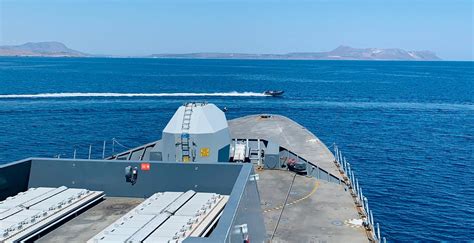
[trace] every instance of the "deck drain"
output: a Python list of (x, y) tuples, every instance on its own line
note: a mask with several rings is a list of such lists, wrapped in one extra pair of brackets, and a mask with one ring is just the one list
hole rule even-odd
[(342, 226), (343, 224), (343, 222), (339, 220), (336, 220), (331, 222), (333, 225), (339, 226)]

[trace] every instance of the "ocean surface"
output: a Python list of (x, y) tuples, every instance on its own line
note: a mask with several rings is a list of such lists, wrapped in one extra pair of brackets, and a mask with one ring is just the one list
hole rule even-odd
[[(233, 118), (256, 113), (273, 113), (285, 115), (305, 126), (329, 146), (336, 142), (352, 166), (368, 199), (376, 221), (380, 223), (383, 235), (391, 241), (446, 241), (474, 239), (474, 62), (388, 62), (356, 61), (299, 61), (209, 60), (65, 58), (0, 58), (0, 164), (34, 156), (55, 157), (72, 157), (73, 150), (77, 148), (78, 157), (87, 158), (89, 144), (93, 145), (93, 158), (101, 158), (103, 141), (108, 140), (107, 154), (112, 154), (111, 139), (116, 138), (124, 147), (132, 147), (160, 139), (162, 130), (178, 106), (187, 101), (207, 101), (228, 109), (227, 116)], [(268, 89), (285, 90), (284, 98), (264, 97), (261, 92)]]

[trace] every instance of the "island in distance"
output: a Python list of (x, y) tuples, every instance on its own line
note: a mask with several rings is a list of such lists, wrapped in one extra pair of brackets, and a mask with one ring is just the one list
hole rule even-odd
[[(379, 48), (355, 48), (347, 46), (340, 46), (333, 50), (326, 52), (298, 52), (282, 54), (255, 54), (233, 53), (199, 53), (177, 54), (154, 54), (147, 56), (133, 56), (131, 57), (154, 58), (213, 59), (253, 59), (288, 60), (393, 60), (432, 61), (441, 60), (434, 52), (428, 51), (408, 51), (396, 48), (385, 49)], [(86, 53), (71, 49), (62, 43), (58, 42), (30, 42), (20, 45), (10, 45), (0, 46), (0, 56), (14, 56), (37, 57), (124, 57), (122, 56), (110, 56), (86, 54)]]
[(30, 42), (20, 45), (8, 45), (0, 46), (0, 56), (18, 56), (41, 57), (88, 57), (93, 55), (86, 54), (82, 52), (71, 49), (62, 43), (58, 42)]
[(333, 50), (328, 52), (298, 52), (282, 54), (253, 54), (231, 53), (200, 53), (178, 54), (154, 54), (149, 57), (156, 58), (184, 58), (207, 59), (268, 59), (291, 60), (384, 60), (415, 61), (433, 61), (442, 60), (434, 52), (428, 51), (408, 51), (397, 48), (384, 49), (378, 48), (355, 48), (347, 46), (340, 46)]

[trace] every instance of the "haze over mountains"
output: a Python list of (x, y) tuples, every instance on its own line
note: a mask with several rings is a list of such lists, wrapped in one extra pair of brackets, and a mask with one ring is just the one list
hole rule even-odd
[(71, 49), (62, 43), (58, 42), (30, 42), (20, 45), (0, 46), (0, 56), (28, 56), (51, 57), (81, 57), (92, 56), (87, 54)]
[(418, 60), (423, 61), (442, 60), (434, 52), (428, 51), (408, 51), (396, 48), (387, 49), (375, 48), (367, 48), (363, 49), (346, 46), (340, 46), (333, 50), (328, 52), (299, 52), (283, 54), (252, 54), (230, 53), (200, 53), (178, 54), (154, 54), (149, 57), (158, 58), (198, 58), (209, 59), (213, 58), (220, 59), (276, 59), (299, 60)]
[[(283, 54), (255, 54), (233, 53), (199, 53), (177, 54), (154, 54), (143, 57), (154, 58), (182, 58), (205, 59), (271, 59), (294, 60), (402, 60), (425, 61), (441, 60), (434, 52), (428, 51), (408, 51), (397, 48), (384, 49), (380, 48), (355, 48), (347, 46), (340, 46), (333, 50), (326, 52), (298, 52)], [(62, 43), (58, 42), (38, 42), (36, 43), (30, 42), (20, 45), (0, 46), (0, 56), (60, 57), (94, 57), (99, 55), (88, 54), (71, 49)], [(107, 56), (111, 58), (116, 56)]]

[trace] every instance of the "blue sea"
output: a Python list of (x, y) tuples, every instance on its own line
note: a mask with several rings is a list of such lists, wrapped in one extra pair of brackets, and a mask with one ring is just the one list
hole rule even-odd
[[(380, 223), (383, 235), (391, 241), (461, 241), (474, 240), (474, 62), (403, 62), (357, 61), (204, 60), (73, 58), (0, 58), (0, 164), (34, 156), (52, 156), (71, 157), (75, 148), (78, 156), (86, 159), (90, 143), (93, 149), (93, 158), (101, 158), (103, 141), (108, 140), (107, 154), (112, 154), (111, 139), (115, 138), (126, 147), (133, 147), (159, 139), (162, 130), (178, 106), (187, 101), (207, 101), (228, 109), (227, 116), (233, 118), (256, 113), (273, 113), (285, 115), (305, 126), (328, 145), (337, 143), (352, 166), (368, 199), (376, 221)], [(260, 95), (266, 89), (285, 90), (284, 98), (271, 98)]]

